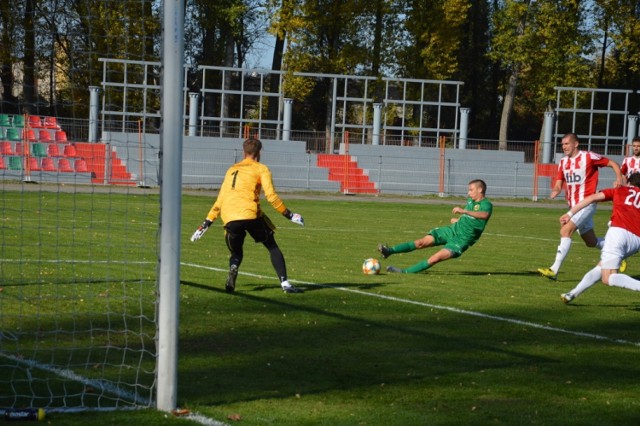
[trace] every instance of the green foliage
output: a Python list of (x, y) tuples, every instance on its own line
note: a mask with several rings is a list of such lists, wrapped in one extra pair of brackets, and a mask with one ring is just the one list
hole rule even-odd
[[(468, 20), (468, 13), (472, 3), (468, 0), (448, 0), (440, 2), (433, 2), (415, 1), (410, 9), (406, 23), (408, 32), (413, 36), (415, 45), (409, 46), (408, 62), (407, 66), (412, 72), (413, 77), (419, 77), (437, 80), (448, 80), (459, 70), (459, 63), (460, 46), (464, 37), (463, 32)], [(411, 53), (418, 52), (421, 61), (417, 63)]]
[(599, 69), (600, 80), (604, 85), (626, 89), (640, 86), (640, 13), (637, 9), (637, 2), (629, 0), (622, 1), (600, 0), (596, 2), (598, 6), (595, 10), (598, 15), (596, 26), (601, 32), (601, 38), (608, 41), (603, 53), (597, 56), (598, 61), (602, 61), (602, 55), (605, 54), (604, 69)]
[(281, 14), (275, 28), (281, 27), (286, 31), (289, 41), (285, 57), (286, 68), (295, 71), (332, 73), (337, 74), (344, 74), (353, 73), (359, 65), (363, 63), (365, 47), (358, 31), (357, 21), (356, 17), (362, 14), (365, 3), (357, 1), (329, 1), (315, 0), (295, 4), (291, 12)]

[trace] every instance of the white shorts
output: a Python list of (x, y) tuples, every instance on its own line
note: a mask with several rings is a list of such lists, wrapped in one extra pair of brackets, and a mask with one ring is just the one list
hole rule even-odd
[(594, 224), (593, 221), (593, 217), (596, 211), (597, 203), (592, 203), (581, 210), (577, 213), (572, 216), (571, 220), (577, 227), (578, 231), (581, 235), (590, 230), (593, 229)]
[(615, 227), (610, 227), (605, 236), (604, 246), (601, 251), (601, 269), (619, 269), (622, 260), (640, 251), (640, 237), (629, 231), (623, 228)]

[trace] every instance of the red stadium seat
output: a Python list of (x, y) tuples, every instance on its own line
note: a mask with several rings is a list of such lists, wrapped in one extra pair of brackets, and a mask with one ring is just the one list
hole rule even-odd
[(44, 120), (44, 127), (51, 129), (60, 130), (60, 127), (57, 122), (57, 119), (54, 117), (45, 116), (43, 122)]
[(84, 173), (88, 172), (88, 169), (86, 161), (82, 159), (77, 159), (75, 162), (75, 171), (78, 173)]
[(46, 157), (42, 159), (42, 170), (45, 171), (56, 171), (56, 169), (52, 158), (48, 157)]
[(2, 170), (6, 169), (6, 166), (4, 161), (4, 157), (1, 157), (0, 155), (0, 170)]
[(29, 115), (28, 117), (28, 121), (29, 127), (34, 128), (39, 128), (43, 127), (42, 120), (43, 119), (39, 116), (35, 115)]
[(39, 136), (39, 140), (42, 142), (51, 142), (52, 140), (51, 134), (49, 130), (44, 129), (40, 129), (38, 134)]
[(70, 164), (69, 160), (65, 158), (60, 158), (58, 162), (58, 170), (61, 172), (72, 172), (74, 171)]
[(15, 145), (15, 154), (18, 155), (25, 155), (25, 154), (22, 142), (17, 142)]
[[(28, 157), (28, 162), (29, 168), (27, 168), (31, 171), (39, 171), (41, 170), (39, 162), (37, 158), (35, 157)], [(26, 164), (25, 165), (25, 169), (27, 169)]]
[(77, 155), (76, 151), (75, 146), (71, 144), (68, 144), (64, 146), (64, 156), (67, 157), (76, 157)]
[(67, 137), (66, 132), (62, 130), (59, 130), (55, 132), (55, 141), (60, 142), (67, 142)]
[(47, 145), (47, 150), (48, 156), (53, 157), (59, 157), (61, 156), (59, 150), (58, 144), (54, 143), (51, 143)]
[(11, 142), (6, 141), (2, 141), (1, 143), (0, 141), (0, 155), (13, 155), (15, 154), (13, 150)]
[(24, 135), (28, 141), (33, 142), (37, 141), (36, 135), (34, 130), (32, 129), (24, 129)]

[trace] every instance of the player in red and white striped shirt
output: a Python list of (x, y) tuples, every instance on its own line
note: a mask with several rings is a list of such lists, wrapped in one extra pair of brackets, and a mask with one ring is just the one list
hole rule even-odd
[(571, 208), (567, 213), (560, 218), (561, 223), (567, 223), (584, 208), (601, 201), (613, 201), (613, 207), (610, 225), (605, 237), (604, 246), (601, 253), (601, 260), (597, 266), (585, 274), (583, 278), (577, 286), (568, 293), (562, 294), (561, 298), (564, 303), (568, 303), (600, 280), (606, 285), (615, 286), (640, 291), (640, 281), (619, 272), (622, 260), (640, 251), (640, 173), (634, 173), (629, 176), (627, 185), (616, 188), (606, 189), (590, 196)]
[[(570, 207), (574, 206), (590, 195), (596, 193), (598, 182), (598, 170), (602, 167), (611, 167), (617, 176), (613, 187), (621, 186), (624, 181), (618, 163), (590, 151), (580, 151), (579, 146), (579, 140), (576, 134), (570, 133), (563, 136), (561, 142), (563, 151), (565, 155), (560, 162), (555, 183), (550, 195), (552, 199), (558, 195), (566, 184), (565, 194)], [(604, 238), (597, 238), (593, 228), (593, 216), (596, 210), (596, 204), (591, 204), (576, 214), (560, 228), (560, 242), (553, 265), (548, 268), (539, 268), (538, 272), (549, 279), (556, 280), (558, 272), (571, 247), (573, 233), (577, 230), (587, 246), (602, 249)]]
[(640, 172), (640, 137), (635, 137), (632, 141), (632, 155), (624, 158), (621, 167), (621, 172), (627, 179), (633, 173)]

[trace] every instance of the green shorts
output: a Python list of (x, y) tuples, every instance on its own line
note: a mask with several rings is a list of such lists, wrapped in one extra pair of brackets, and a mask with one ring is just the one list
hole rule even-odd
[(444, 248), (450, 251), (454, 258), (461, 256), (465, 251), (475, 243), (477, 239), (457, 235), (451, 227), (442, 227), (433, 229), (427, 234), (433, 236), (436, 246), (444, 246)]

